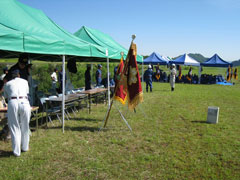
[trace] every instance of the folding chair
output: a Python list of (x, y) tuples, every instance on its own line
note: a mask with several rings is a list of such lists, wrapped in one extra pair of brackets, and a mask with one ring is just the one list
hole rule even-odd
[[(48, 104), (50, 105), (52, 109), (60, 110), (61, 112), (61, 106), (58, 105), (60, 104), (56, 104), (52, 102), (53, 103)], [(71, 119), (71, 117), (68, 111), (67, 112), (67, 107), (66, 109), (65, 107), (64, 112), (66, 116), (67, 120), (69, 120), (69, 116)], [(48, 97), (49, 99), (50, 100), (58, 97), (55, 95), (53, 95)]]
[(59, 115), (61, 112), (61, 110), (59, 109), (54, 108), (50, 107), (46, 108), (46, 100), (48, 100), (48, 98), (46, 97), (42, 97), (41, 99), (40, 97), (40, 102), (41, 104), (43, 109), (42, 114), (42, 119), (41, 123), (42, 125), (43, 117), (43, 113), (45, 112), (47, 113), (46, 117), (47, 115), (47, 118), (49, 121), (50, 122), (53, 124), (51, 117), (51, 115), (56, 115), (58, 119), (60, 122), (61, 124), (61, 120), (59, 116)]

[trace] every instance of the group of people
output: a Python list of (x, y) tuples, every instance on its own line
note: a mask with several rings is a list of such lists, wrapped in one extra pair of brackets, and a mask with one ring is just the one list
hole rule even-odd
[[(1, 97), (0, 108), (7, 108), (7, 126), (9, 129), (11, 136), (12, 148), (14, 156), (20, 156), (21, 152), (25, 152), (29, 150), (29, 124), (31, 113), (31, 107), (29, 101), (29, 88), (28, 81), (29, 71), (32, 65), (28, 63), (28, 54), (22, 54), (19, 58), (17, 63), (9, 69), (9, 70), (5, 68), (3, 78), (0, 82), (0, 93), (5, 95)], [(8, 104), (6, 104), (4, 100), (6, 100)]]
[[(99, 87), (103, 85), (104, 87), (108, 87), (108, 77), (106, 77), (102, 79), (102, 65), (100, 64), (98, 64), (98, 69), (96, 71), (95, 76), (96, 82), (96, 86)], [(85, 72), (85, 90), (87, 90), (91, 89), (91, 65), (89, 64), (88, 63), (87, 68)], [(111, 75), (110, 73), (108, 74), (109, 78), (109, 82), (110, 86), (114, 86), (115, 84), (114, 79), (110, 77)]]
[[(148, 92), (148, 88), (150, 88), (150, 92), (152, 92), (153, 88), (152, 84), (154, 77), (154, 73), (151, 65), (149, 65), (147, 70), (144, 73), (144, 79), (146, 83), (146, 92)], [(175, 87), (176, 74), (177, 72), (175, 66), (175, 64), (172, 64), (170, 67), (170, 76), (169, 80), (171, 88), (171, 91), (174, 91)], [(157, 73), (159, 72), (159, 74), (160, 72), (159, 68), (155, 74), (156, 75), (158, 75)], [(160, 74), (159, 75), (159, 79), (160, 78)]]

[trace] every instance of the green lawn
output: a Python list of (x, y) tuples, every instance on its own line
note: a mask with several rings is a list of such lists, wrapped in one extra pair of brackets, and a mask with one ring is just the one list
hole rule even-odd
[[(239, 117), (240, 103), (240, 85), (239, 81), (233, 86), (176, 84), (175, 92), (170, 92), (170, 85), (166, 83), (154, 83), (153, 93), (144, 93), (144, 102), (137, 107), (136, 113), (128, 111), (126, 107), (116, 102), (112, 110), (106, 130), (99, 132), (98, 129), (101, 125), (107, 109), (106, 104), (94, 105), (90, 116), (86, 109), (80, 111), (76, 117), (67, 122), (64, 135), (57, 120), (47, 129), (42, 127), (38, 133), (33, 132), (30, 143), (30, 151), (22, 154), (19, 158), (9, 155), (11, 151), (11, 143), (0, 141), (0, 179), (96, 179), (195, 179), (236, 179), (240, 179), (240, 121)], [(220, 106), (219, 124), (206, 124), (208, 106)], [(134, 132), (130, 132), (118, 113), (116, 106), (121, 110)]]

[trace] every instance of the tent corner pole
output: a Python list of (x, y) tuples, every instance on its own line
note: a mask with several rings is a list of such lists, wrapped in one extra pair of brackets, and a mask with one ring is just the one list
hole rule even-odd
[(106, 49), (107, 63), (107, 85), (108, 99), (108, 106), (109, 108), (111, 103), (110, 102), (110, 79), (109, 75), (110, 77), (109, 66), (109, 62), (108, 49)]
[(63, 55), (62, 58), (62, 130), (64, 134), (64, 129), (65, 121), (64, 121), (65, 119), (64, 114), (65, 116), (64, 112), (65, 106), (65, 55)]

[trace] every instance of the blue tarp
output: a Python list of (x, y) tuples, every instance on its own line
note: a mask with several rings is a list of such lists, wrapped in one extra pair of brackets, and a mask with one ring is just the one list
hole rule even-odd
[(167, 65), (168, 63), (168, 61), (162, 58), (161, 55), (158, 54), (154, 52), (147, 58), (143, 60), (144, 64), (148, 64), (157, 65), (157, 64), (162, 65)]
[(218, 82), (215, 84), (222, 85), (234, 85), (232, 83), (226, 82)]
[(200, 66), (213, 67), (228, 67), (230, 65), (232, 68), (232, 63), (227, 62), (223, 60), (216, 54), (214, 55), (210, 58), (204, 62), (200, 64), (202, 65)]

